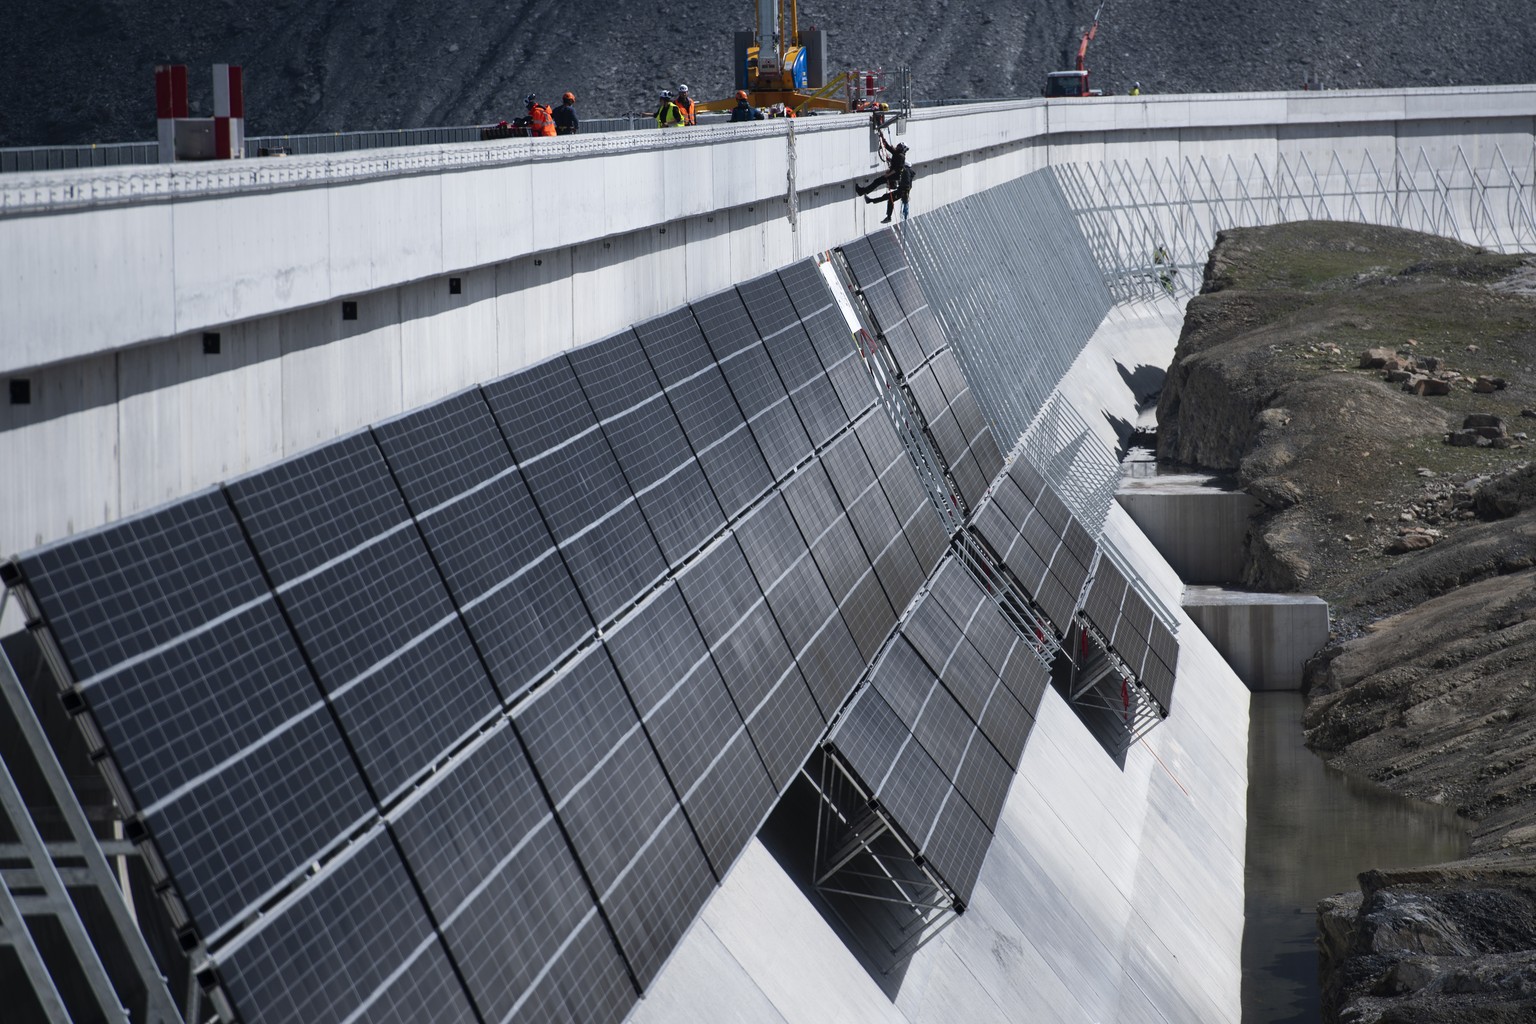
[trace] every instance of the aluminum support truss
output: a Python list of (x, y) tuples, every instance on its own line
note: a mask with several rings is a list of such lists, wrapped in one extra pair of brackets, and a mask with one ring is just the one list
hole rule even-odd
[(1080, 615), (1068, 645), (1073, 648), (1070, 673), (1067, 683), (1067, 696), (1076, 706), (1108, 714), (1116, 724), (1112, 754), (1123, 755), (1135, 743), (1163, 720), (1164, 712), (1150, 693), (1116, 654), (1101, 633)]
[(876, 968), (887, 974), (932, 940), (958, 916), (963, 906), (842, 760), (834, 748), (822, 748), (818, 773), (809, 764), (801, 773), (820, 796), (815, 851), (814, 884), (847, 928), (859, 938), (861, 946), (876, 960)]
[(1330, 149), (1324, 158), (1303, 153), (1212, 159), (1208, 157), (1054, 165), (1054, 171), (1115, 300), (1171, 296), (1181, 300), (1198, 291), (1208, 253), (1219, 230), (1305, 220), (1345, 221), (1403, 228), (1452, 238), (1499, 252), (1536, 250), (1536, 145), (1506, 151), (1503, 145), (1480, 146), (1472, 153), (1460, 143), (1437, 151), (1394, 149), (1390, 159), (1374, 157), (1369, 147), (1352, 154)]
[(1120, 479), (1120, 459), (1094, 432), (1069, 401), (1058, 392), (1052, 394), (1041, 406), (1005, 461), (1009, 467), (1019, 458), (1025, 458), (1048, 480), (1095, 541), (1100, 540)]
[[(955, 547), (957, 559), (984, 591), (996, 601), (1004, 617), (1042, 665), (1048, 669), (1061, 649), (1060, 640), (1048, 618), (1002, 561), (979, 536), (967, 529), (958, 535)], [(1082, 599), (1081, 593), (1077, 598), (1080, 607)]]
[[(121, 944), (146, 996), (146, 1024), (183, 1024), (184, 1020), (135, 920), (107, 856), (123, 856), (135, 849), (134, 844), (119, 841), (102, 844), (96, 837), (8, 658), (0, 653), (0, 693), (25, 742), (24, 751), (38, 768), (70, 834), (67, 842), (45, 844), (4, 760), (0, 758), (0, 809), (19, 842), (0, 847), (0, 858), (7, 863), (22, 862), (22, 867), (0, 872), (0, 940), (15, 947), (48, 1022), (70, 1020), (24, 923), (23, 916), (53, 916), (85, 978), (92, 999), (104, 1020), (126, 1022), (130, 1019), (69, 893), (69, 888), (95, 888), (106, 911), (115, 942)], [(84, 861), (81, 867), (60, 867), (55, 861), (63, 859)]]

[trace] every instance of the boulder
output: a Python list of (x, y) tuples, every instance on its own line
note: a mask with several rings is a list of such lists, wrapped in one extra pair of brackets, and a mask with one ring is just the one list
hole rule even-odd
[(1433, 378), (1423, 378), (1414, 382), (1412, 386), (1412, 392), (1417, 395), (1425, 397), (1447, 395), (1451, 392), (1450, 382)]
[(1391, 369), (1386, 371), (1384, 378), (1388, 383), (1399, 383), (1408, 380), (1415, 375), (1409, 370), (1403, 369)]
[(1500, 417), (1490, 414), (1470, 414), (1464, 419), (1463, 430), (1475, 431), (1479, 436), (1494, 439), (1506, 436), (1508, 432), (1505, 425)]
[(1481, 436), (1475, 430), (1464, 429), (1451, 432), (1447, 437), (1447, 444), (1458, 447), (1475, 447)]
[(1442, 360), (1436, 356), (1422, 356), (1417, 359), (1418, 365), (1423, 369), (1432, 372), (1440, 369)]
[(1437, 535), (1431, 531), (1420, 529), (1409, 529), (1404, 531), (1396, 538), (1388, 544), (1384, 550), (1386, 554), (1401, 554), (1413, 551), (1425, 549), (1434, 545), (1439, 539)]
[(1491, 378), (1480, 376), (1475, 379), (1471, 389), (1476, 393), (1485, 394), (1491, 394), (1498, 389)]
[(1369, 369), (1378, 369), (1383, 368), (1388, 360), (1396, 358), (1396, 352), (1389, 348), (1372, 348), (1365, 351), (1361, 354), (1359, 367)]

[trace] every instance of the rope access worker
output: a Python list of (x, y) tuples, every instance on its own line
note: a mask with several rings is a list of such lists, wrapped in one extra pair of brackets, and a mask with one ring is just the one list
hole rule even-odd
[(676, 103), (670, 90), (661, 90), (659, 98), (659, 104), (654, 116), (658, 128), (668, 128), (680, 126), (684, 123), (682, 114)]
[(579, 129), (579, 120), (575, 107), (576, 97), (572, 92), (568, 91), (563, 94), (561, 105), (554, 109), (552, 116), (557, 135), (569, 135), (576, 134)]
[(529, 134), (534, 137), (548, 136), (552, 137), (556, 135), (556, 128), (551, 108), (538, 102), (536, 95), (530, 93), (525, 100), (527, 110)]
[(675, 103), (682, 118), (682, 125), (696, 126), (697, 122), (696, 115), (696, 103), (690, 96), (688, 85), (679, 83)]
[(911, 188), (916, 175), (913, 169), (903, 163), (894, 182), (887, 182), (887, 192), (878, 196), (865, 196), (866, 204), (874, 204), (883, 201), (887, 203), (886, 215), (880, 223), (890, 223), (896, 202), (900, 200), (902, 207), (903, 221), (909, 216), (909, 204)]
[(742, 122), (758, 120), (763, 120), (764, 116), (760, 110), (753, 108), (745, 90), (737, 90), (736, 95), (736, 104), (731, 113), (730, 122)]
[(1141, 87), (1139, 81), (1137, 82), (1133, 82), (1133, 84), (1129, 91), (1128, 95), (1133, 96), (1137, 96), (1141, 95)]
[(882, 130), (879, 134), (879, 158), (887, 162), (887, 168), (883, 173), (864, 185), (856, 185), (856, 195), (866, 196), (883, 185), (888, 189), (898, 187), (902, 173), (906, 168), (906, 157), (908, 149), (905, 143), (900, 143), (892, 148)]

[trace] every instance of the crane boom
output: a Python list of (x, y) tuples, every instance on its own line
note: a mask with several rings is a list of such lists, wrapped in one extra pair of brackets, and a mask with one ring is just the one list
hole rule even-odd
[(1085, 59), (1089, 44), (1095, 37), (1104, 4), (1102, 0), (1095, 13), (1091, 27), (1082, 37), (1076, 59), (1076, 71), (1086, 71)]

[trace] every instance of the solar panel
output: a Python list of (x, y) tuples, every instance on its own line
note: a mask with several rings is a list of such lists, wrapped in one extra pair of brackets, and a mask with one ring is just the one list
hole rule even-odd
[(848, 342), (850, 350), (837, 361), (829, 364), (827, 368), (828, 377), (844, 409), (845, 418), (849, 420), (856, 419), (875, 404), (877, 397), (872, 380), (860, 357), (852, 349), (852, 344)]
[(1033, 504), (1020, 488), (1011, 475), (1006, 474), (998, 479), (997, 485), (992, 492), (992, 500), (1016, 529), (1022, 527), (1033, 514)]
[[(844, 513), (812, 544), (812, 553), (833, 600), (841, 604), (867, 572), (872, 575), (870, 561)], [(879, 585), (877, 579), (874, 584), (878, 590)]]
[[(765, 601), (749, 610), (729, 633), (712, 647), (712, 652), (725, 682), (743, 715), (749, 722), (793, 664), (792, 656)], [(764, 760), (769, 761), (765, 751)]]
[(621, 625), (607, 640), (609, 650), (663, 764), (718, 877), (722, 878), (775, 800), (777, 793), (698, 629), (676, 586), (669, 585)]
[(949, 401), (941, 390), (930, 368), (926, 366), (907, 376), (907, 384), (918, 409), (926, 422), (933, 423), (949, 406)]
[(735, 286), (737, 291), (760, 336), (766, 338), (799, 323), (800, 318), (778, 274), (770, 272)]
[(373, 429), (453, 599), (504, 700), (514, 699), (563, 659), (593, 628), (585, 607), (479, 390), (473, 390)]
[(952, 467), (952, 472), (957, 488), (967, 504), (972, 507), (984, 497), (988, 484), (988, 479), (978, 464), (974, 453), (967, 451), (956, 465)]
[(727, 518), (733, 517), (773, 483), (773, 475), (719, 368), (709, 367), (698, 375), (682, 382), (668, 392), (674, 410)]
[(634, 408), (643, 402), (654, 401), (663, 389), (634, 330), (625, 330), (605, 339), (573, 349), (565, 355), (598, 421), (608, 420)]
[(904, 746), (910, 742), (910, 732), (876, 690), (866, 688), (858, 696), (827, 740), (841, 754), (844, 761), (871, 792), (877, 793)]
[(668, 563), (673, 564), (690, 554), (725, 524), (725, 516), (666, 399), (659, 397), (605, 424), (603, 431)]
[(595, 426), (596, 419), (567, 358), (562, 354), (482, 385), (482, 390), (519, 463), (527, 463)]
[(856, 280), (861, 284), (870, 284), (884, 279), (887, 271), (882, 267), (869, 237), (859, 237), (841, 247), (841, 251)]
[(877, 476), (882, 476), (898, 464), (903, 464), (915, 479), (915, 472), (912, 468), (911, 460), (888, 415), (871, 415), (863, 419), (857, 426), (856, 430), (867, 457)]
[(939, 674), (946, 687), (974, 721), (981, 723), (988, 698), (998, 675), (968, 642), (963, 641), (957, 644), (947, 663)]
[(1087, 571), (1083, 568), (1063, 545), (1059, 548), (1050, 566), (1050, 572), (1069, 594), (1079, 595), (1087, 578)]
[[(932, 307), (924, 305), (913, 311), (908, 311), (908, 324), (922, 349), (927, 354), (939, 353), (950, 344)], [(903, 281), (912, 279), (912, 274), (899, 274), (892, 277), (892, 286), (902, 304), (906, 308), (908, 300), (902, 296)]]
[(843, 514), (843, 508), (820, 461), (816, 460), (804, 467), (784, 483), (781, 492), (790, 509), (803, 536), (813, 543)]
[(1030, 650), (1023, 639), (1016, 641), (1001, 674), (1001, 678), (1013, 696), (1031, 717), (1035, 714), (1050, 678), (1049, 671)]
[(1085, 569), (1091, 567), (1096, 545), (1092, 536), (1074, 515), (1070, 518), (1067, 530), (1064, 535), (1064, 541), (1073, 555)]
[(808, 547), (783, 497), (775, 493), (740, 521), (733, 530), (759, 584), (765, 591), (772, 587), (789, 568), (808, 553)]
[(1077, 601), (1077, 594), (1067, 592), (1055, 578), (1048, 574), (1042, 580), (1036, 599), (1062, 637), (1069, 633)]
[(610, 618), (663, 574), (668, 564), (601, 431), (593, 429), (535, 460), (520, 463), (531, 493), (550, 526), (573, 577), (594, 619), (600, 623)]
[(726, 635), (749, 609), (762, 599), (762, 593), (734, 537), (728, 533), (710, 547), (677, 578), (677, 582), (699, 626), (707, 644), (713, 645)]
[(952, 349), (936, 354), (929, 364), (935, 379), (945, 396), (947, 403), (952, 403), (968, 390), (969, 386)]
[(918, 604), (903, 625), (902, 634), (926, 662), (935, 674), (943, 673), (955, 650), (962, 642), (962, 631), (936, 601), (924, 600)]
[(898, 532), (875, 560), (874, 567), (892, 607), (904, 609), (920, 588), (924, 579), (924, 574), (904, 536)]
[(804, 648), (828, 620), (837, 616), (836, 606), (831, 597), (814, 562), (807, 553), (793, 565), (767, 594), (768, 602), (791, 650), (797, 654)]
[[(993, 689), (983, 710), (979, 728), (990, 744), (1011, 768), (1017, 767), (1033, 722), (1031, 708), (1022, 705), (1003, 679)], [(989, 826), (995, 824), (995, 819), (983, 815)], [(1032, 708), (1038, 708), (1038, 695)]]
[(1025, 458), (1018, 458), (1009, 469), (1009, 474), (1024, 495), (1031, 503), (1035, 502), (1045, 487), (1045, 480), (1038, 470)]
[(779, 790), (785, 789), (805, 762), (811, 750), (823, 732), (825, 722), (798, 668), (791, 662), (784, 674), (777, 680), (760, 705), (747, 716), (747, 725), (753, 740)]
[(872, 487), (876, 479), (855, 433), (850, 432), (837, 440), (822, 454), (821, 461), (840, 500), (845, 507), (849, 507)]
[(995, 671), (1002, 671), (1017, 635), (1012, 627), (1005, 619), (995, 599), (988, 596), (978, 608), (970, 622), (963, 627), (966, 637)]
[(873, 674), (872, 683), (933, 760), (952, 780), (956, 779), (971, 734), (976, 731), (976, 725), (964, 712), (913, 648), (903, 640), (898, 640), (889, 647), (884, 658)]
[(1112, 637), (1115, 624), (1119, 616), (1119, 611), (1127, 586), (1125, 579), (1108, 559), (1101, 559), (1085, 604), (1085, 612), (1092, 623), (1108, 637)]
[(1152, 626), (1151, 634), (1148, 639), (1153, 652), (1165, 666), (1171, 670), (1176, 668), (1179, 646), (1176, 638), (1161, 621), (1155, 621)]
[(692, 302), (691, 308), (716, 361), (724, 364), (738, 354), (760, 345), (760, 336), (740, 296), (733, 287)]
[(911, 740), (904, 745), (884, 782), (879, 788), (877, 796), (897, 825), (917, 844), (919, 851), (926, 851), (926, 843), (941, 809), (949, 799), (959, 799), (952, 783), (918, 742)]
[(1000, 558), (1005, 556), (1018, 538), (1017, 528), (1008, 520), (995, 501), (990, 500), (981, 504), (974, 514), (971, 525), (974, 530)]
[(777, 274), (798, 315), (803, 319), (832, 303), (832, 296), (813, 259), (807, 258), (780, 269)]
[(483, 1018), (502, 1021), (537, 999), (542, 980), (552, 972), (563, 978), (570, 1000), (590, 1000), (590, 1009), (608, 1020), (623, 1013), (636, 997), (626, 969), (551, 809), (509, 726), (504, 722), (458, 757), (392, 815), (391, 827), (411, 871)]
[(872, 659), (895, 623), (896, 615), (875, 572), (871, 569), (857, 580), (846, 598), (839, 602), (839, 608), (865, 662)]
[(381, 826), (306, 883), (304, 888), (259, 920), (219, 954), (218, 971), (240, 1019), (255, 1024), (335, 1024), (356, 1019), (404, 1024), (417, 1021), (433, 1024), (475, 1024), (476, 1018), (392, 844)]
[(829, 720), (852, 692), (867, 663), (854, 640), (840, 612), (834, 610), (819, 630), (798, 653), (797, 661), (806, 682), (824, 718)]
[(569, 670), (549, 683), (513, 715), (514, 724), (608, 916), (626, 959), (642, 986), (646, 986), (710, 893), (715, 878), (604, 648), (593, 648), (576, 660)]
[(929, 432), (945, 464), (953, 469), (967, 450), (966, 440), (961, 433), (952, 411), (947, 409), (928, 422)]
[(1031, 598), (1037, 598), (1043, 581), (1048, 574), (1046, 565), (1034, 552), (1027, 541), (1020, 534), (1016, 534), (1013, 542), (1004, 556), (1004, 563), (1022, 585)]
[(1039, 557), (1048, 565), (1054, 557), (1056, 550), (1061, 544), (1059, 536), (1045, 519), (1039, 515), (1033, 515), (1023, 525), (1021, 532), (1026, 541)]
[(657, 377), (664, 388), (669, 389), (716, 361), (690, 308), (681, 307), (635, 326), (634, 330)]
[(952, 798), (943, 808), (933, 829), (926, 852), (930, 862), (963, 902), (970, 902), (992, 835), (965, 801)]
[(1149, 638), (1152, 630), (1153, 612), (1145, 600), (1134, 590), (1128, 589), (1122, 607), (1122, 614), (1129, 625), (1144, 639)]
[[(230, 494), (259, 558), (270, 567), (281, 566), (285, 579), (277, 588), (278, 598), (377, 796), (386, 802), (476, 725), (495, 711), (498, 701), (463, 624), (397, 490), (397, 510), (374, 521), (398, 522), (360, 540), (353, 549), (334, 555), (336, 532), (356, 536), (354, 529), (328, 531), (313, 522), (296, 524), (279, 517), (283, 509), (367, 507), (381, 513), (387, 504), (381, 494), (394, 482), (380, 452), (369, 436), (365, 445), (344, 441), (231, 483)], [(294, 541), (297, 535), (315, 541), (308, 552)]]
[(1046, 486), (1036, 500), (1036, 506), (1045, 520), (1049, 523), (1059, 536), (1065, 533), (1070, 514), (1066, 505), (1052, 487)]
[(963, 629), (968, 627), (979, 606), (991, 600), (958, 560), (951, 560), (942, 567), (934, 577), (928, 600), (936, 600), (954, 622)]
[[(1013, 765), (1002, 756), (985, 734), (973, 728), (967, 735), (967, 743), (954, 778), (955, 786), (988, 830), (994, 831), (1014, 775)], [(1014, 704), (1012, 697), (999, 686), (997, 701)], [(1028, 716), (1015, 716), (1026, 722)]]
[(797, 411), (765, 350), (759, 346), (741, 352), (722, 364), (722, 368), (775, 477), (780, 477), (810, 453), (812, 445)]

